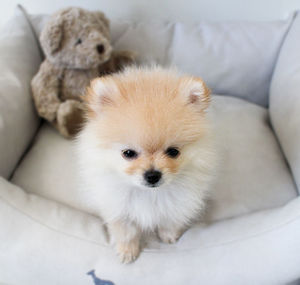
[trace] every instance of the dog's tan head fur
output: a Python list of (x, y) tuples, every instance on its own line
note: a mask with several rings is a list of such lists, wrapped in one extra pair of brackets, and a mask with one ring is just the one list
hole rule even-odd
[[(210, 102), (209, 90), (200, 78), (185, 76), (181, 76), (174, 70), (165, 70), (158, 68), (143, 69), (131, 68), (122, 73), (93, 80), (86, 94), (86, 99), (88, 110), (87, 114), (88, 124), (91, 123), (99, 139), (99, 147), (106, 149), (116, 149), (121, 160), (117, 163), (122, 164), (122, 171), (127, 175), (134, 177), (139, 184), (145, 185), (145, 172), (156, 171), (162, 174), (160, 181), (149, 186), (158, 186), (170, 180), (178, 172), (189, 156), (190, 148), (206, 134), (207, 126), (205, 111)], [(125, 155), (127, 150), (134, 151), (129, 157)]]

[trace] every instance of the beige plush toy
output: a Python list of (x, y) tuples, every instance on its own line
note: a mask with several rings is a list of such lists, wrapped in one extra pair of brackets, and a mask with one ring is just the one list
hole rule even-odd
[(133, 53), (128, 51), (114, 52), (110, 43), (109, 24), (108, 20), (102, 12), (93, 12), (77, 8), (67, 8), (54, 14), (44, 28), (40, 37), (40, 41), (46, 58), (31, 83), (35, 105), (40, 116), (53, 124), (63, 136), (69, 138), (78, 132), (83, 121), (83, 116), (84, 106), (81, 98), (90, 82), (94, 78), (101, 75), (117, 71), (125, 65), (133, 62)]

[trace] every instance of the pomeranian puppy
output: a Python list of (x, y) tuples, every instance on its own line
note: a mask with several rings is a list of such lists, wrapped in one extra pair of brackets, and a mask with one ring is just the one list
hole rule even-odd
[(143, 68), (131, 67), (120, 73), (99, 78), (93, 80), (85, 96), (87, 107), (87, 121), (77, 140), (77, 147), (80, 165), (80, 176), (84, 181), (78, 194), (80, 199), (89, 211), (102, 217), (107, 224), (110, 234), (115, 241), (117, 252), (122, 262), (127, 263), (136, 259), (140, 251), (140, 240), (142, 232), (157, 231), (160, 240), (167, 243), (174, 243), (195, 218), (203, 211), (206, 197), (215, 174), (216, 158), (214, 143), (210, 124), (206, 113), (210, 100), (209, 90), (200, 78), (180, 75), (177, 71), (157, 67)]

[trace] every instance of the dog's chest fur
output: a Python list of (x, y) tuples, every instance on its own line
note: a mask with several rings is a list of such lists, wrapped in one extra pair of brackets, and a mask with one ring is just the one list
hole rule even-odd
[(187, 224), (200, 213), (204, 205), (204, 199), (206, 192), (205, 188), (201, 189), (197, 181), (191, 184), (191, 180), (189, 177), (189, 185), (181, 181), (180, 185), (168, 185), (159, 189), (140, 189), (137, 187), (127, 186), (106, 175), (104, 180), (103, 178), (97, 182), (95, 178), (94, 182), (86, 187), (91, 191), (85, 191), (85, 196), (84, 200), (87, 204), (89, 209), (95, 214), (102, 216), (106, 222), (110, 222), (114, 220), (123, 220), (135, 223), (141, 228), (145, 230), (152, 230), (159, 226), (171, 226), (175, 224)]

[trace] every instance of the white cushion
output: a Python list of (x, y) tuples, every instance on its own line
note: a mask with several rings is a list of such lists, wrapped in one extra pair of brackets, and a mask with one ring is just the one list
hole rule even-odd
[(37, 71), (41, 61), (38, 46), (29, 25), (21, 12), (17, 8), (14, 19), (6, 25), (1, 31), (0, 36), (0, 84), (1, 88), (0, 95), (0, 175), (6, 177), (10, 176), (20, 158), (24, 152), (36, 131), (39, 122), (32, 102), (31, 93), (30, 82), (33, 76)]
[[(207, 22), (190, 24), (158, 21), (136, 22), (112, 21), (111, 26), (112, 42), (115, 49), (127, 49), (135, 51), (138, 56), (138, 61), (143, 64), (158, 63), (164, 66), (175, 65), (182, 71), (202, 77), (214, 92), (220, 94), (227, 94), (245, 99), (263, 106), (268, 106), (268, 95), (270, 80), (278, 53), (286, 33), (292, 21), (292, 17), (286, 21), (258, 22), (211, 23)], [(49, 16), (34, 16), (33, 23), (38, 35)]]
[(0, 283), (5, 284), (41, 284), (45, 285), (62, 284), (80, 285), (85, 284), (93, 284), (91, 277), (85, 274), (94, 268), (97, 278), (113, 281), (115, 285), (121, 284), (126, 285), (138, 284), (149, 285), (187, 284), (191, 285), (206, 284), (214, 285), (221, 284), (286, 284), (299, 277), (300, 251), (300, 197), (281, 208), (260, 212), (208, 225), (196, 225), (185, 233), (175, 245), (163, 244), (155, 240), (149, 241), (147, 247), (133, 264), (125, 265), (121, 264), (113, 249), (106, 240), (105, 229), (100, 220), (94, 217), (40, 197), (28, 194), (16, 186), (0, 178), (0, 257)]
[(287, 21), (265, 22), (239, 22), (203, 23), (191, 25), (186, 25), (178, 23), (173, 26), (173, 35), (167, 56), (167, 60), (169, 64), (174, 64), (185, 72), (202, 77), (215, 94), (225, 94), (242, 98), (263, 106), (268, 106), (268, 95), (269, 87), (274, 65), (278, 55), (279, 50), (292, 19)]
[(222, 159), (220, 172), (218, 175), (217, 184), (213, 193), (211, 206), (208, 210), (209, 220), (217, 220), (245, 214), (262, 209), (283, 205), (288, 201), (297, 196), (297, 191), (295, 188), (294, 182), (273, 132), (270, 127), (268, 112), (266, 109), (243, 100), (230, 97), (218, 96), (213, 97), (212, 111), (216, 125), (216, 132), (219, 141)]
[(300, 16), (299, 11), (293, 25), (287, 36), (280, 53), (270, 88), (270, 114), (272, 123), (282, 148), (290, 166), (299, 190), (300, 192)]
[[(282, 205), (296, 196), (296, 191), (289, 171), (268, 123), (267, 110), (258, 106), (236, 98), (215, 96), (213, 102), (212, 112), (215, 117), (216, 125), (216, 130), (221, 147), (220, 151), (223, 158), (221, 169), (208, 211), (207, 220), (213, 221), (240, 215), (263, 209)], [(76, 176), (74, 150), (71, 146), (71, 142), (62, 138), (50, 125), (45, 125), (39, 133), (31, 149), (17, 169), (12, 181), (27, 191), (76, 207), (81, 207), (75, 202), (73, 189), (76, 185)]]

